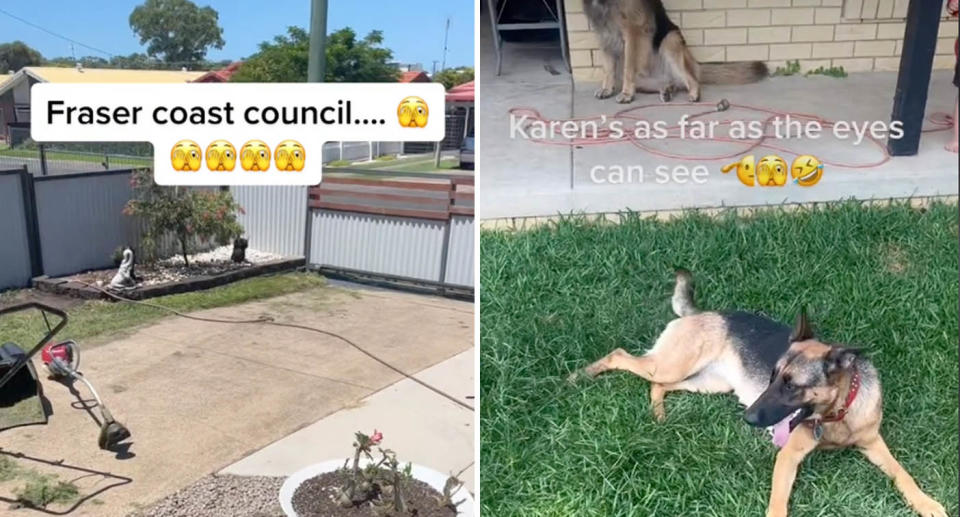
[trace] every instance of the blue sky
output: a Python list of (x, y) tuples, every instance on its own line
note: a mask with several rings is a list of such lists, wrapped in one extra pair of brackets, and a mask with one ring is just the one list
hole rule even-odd
[[(441, 60), (445, 19), (450, 17), (447, 66), (473, 66), (474, 50), (474, 0), (329, 0), (328, 32), (348, 26), (363, 35), (376, 28), (384, 32), (385, 46), (393, 50), (395, 60), (406, 63), (421, 63), (428, 72), (432, 69), (433, 60)], [(129, 14), (142, 0), (35, 0), (28, 2), (0, 2), (1, 9), (46, 29), (107, 52), (123, 55), (144, 51), (128, 25)], [(309, 28), (310, 0), (237, 1), (217, 0), (194, 0), (199, 6), (209, 5), (218, 10), (226, 44), (222, 50), (212, 50), (207, 57), (214, 60), (243, 58), (255, 52), (259, 43), (285, 32), (287, 26), (294, 25)], [(40, 51), (46, 57), (71, 56), (70, 43), (0, 13), (0, 42), (21, 40)], [(104, 55), (87, 48), (76, 46), (76, 55)]]

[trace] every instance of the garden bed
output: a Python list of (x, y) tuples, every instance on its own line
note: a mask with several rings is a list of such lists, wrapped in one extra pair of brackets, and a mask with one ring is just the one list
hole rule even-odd
[[(251, 249), (247, 250), (247, 262), (235, 263), (230, 260), (230, 246), (224, 246), (213, 250), (188, 256), (189, 266), (185, 265), (184, 259), (180, 255), (149, 264), (137, 265), (134, 272), (141, 281), (132, 289), (112, 292), (124, 297), (137, 300), (212, 288), (254, 276), (293, 270), (305, 266), (305, 258), (287, 258)], [(111, 299), (103, 290), (109, 285), (118, 269), (111, 268), (81, 273), (64, 277), (52, 278), (43, 276), (33, 279), (33, 287), (42, 291), (86, 299)]]

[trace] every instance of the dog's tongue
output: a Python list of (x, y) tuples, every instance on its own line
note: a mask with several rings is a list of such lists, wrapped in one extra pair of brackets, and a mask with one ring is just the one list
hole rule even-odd
[(790, 434), (790, 422), (793, 415), (790, 415), (773, 426), (772, 441), (778, 448), (782, 448), (786, 444)]

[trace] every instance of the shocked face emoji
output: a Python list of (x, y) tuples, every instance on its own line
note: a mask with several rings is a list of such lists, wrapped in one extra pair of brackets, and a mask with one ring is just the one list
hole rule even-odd
[(425, 127), (428, 121), (429, 111), (427, 104), (421, 97), (411, 96), (403, 99), (399, 104), (397, 113), (401, 127)]
[(235, 168), (237, 154), (233, 145), (229, 142), (225, 140), (217, 140), (208, 145), (205, 155), (206, 163), (209, 170), (214, 171), (231, 171)]
[(782, 186), (786, 183), (788, 171), (786, 162), (781, 157), (774, 155), (770, 155), (762, 157), (757, 165), (757, 184), (760, 186)]
[(303, 147), (300, 143), (293, 140), (285, 140), (279, 143), (275, 151), (275, 160), (277, 169), (283, 171), (302, 171), (305, 161), (305, 151)]
[(249, 171), (265, 171), (269, 168), (271, 156), (269, 147), (263, 142), (259, 140), (250, 140), (241, 147), (240, 153), (241, 165), (244, 170)]
[(201, 164), (201, 149), (196, 142), (189, 140), (181, 140), (175, 144), (171, 151), (171, 162), (174, 169), (180, 171), (199, 171)]

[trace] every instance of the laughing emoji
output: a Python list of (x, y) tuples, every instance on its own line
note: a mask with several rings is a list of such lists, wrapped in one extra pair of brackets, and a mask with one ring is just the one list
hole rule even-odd
[(199, 171), (201, 164), (201, 149), (196, 142), (189, 140), (181, 140), (176, 143), (171, 151), (171, 162), (174, 169), (180, 171)]
[(208, 169), (212, 171), (232, 171), (236, 163), (236, 151), (233, 145), (229, 142), (225, 140), (216, 140), (207, 146), (205, 157)]
[(270, 149), (263, 141), (257, 140), (250, 140), (241, 147), (240, 156), (242, 168), (247, 171), (265, 171), (269, 168), (271, 157)]
[(421, 128), (426, 126), (428, 121), (429, 111), (428, 106), (422, 98), (414, 96), (410, 96), (403, 99), (399, 104), (397, 113), (400, 124), (403, 127)]
[(788, 174), (786, 162), (781, 157), (774, 155), (769, 155), (761, 158), (757, 165), (757, 184), (760, 186), (785, 186)]
[(801, 155), (796, 158), (793, 163), (791, 169), (791, 175), (793, 178), (793, 182), (800, 186), (807, 187), (815, 185), (822, 179), (824, 168), (822, 163), (815, 157), (811, 155)]

